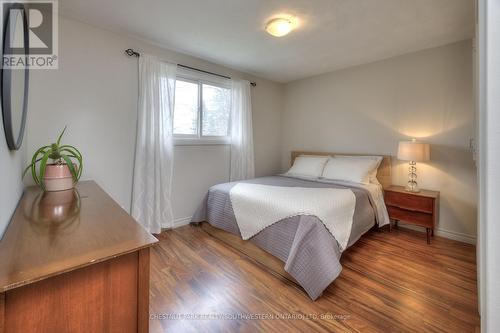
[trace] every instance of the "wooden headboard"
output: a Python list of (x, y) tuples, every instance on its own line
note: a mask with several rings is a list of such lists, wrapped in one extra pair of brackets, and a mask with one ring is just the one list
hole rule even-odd
[[(387, 188), (392, 185), (391, 160), (391, 156), (387, 155), (376, 155), (378, 156), (382, 156), (383, 158), (377, 172), (377, 178), (383, 187), (383, 188)], [(291, 156), (291, 164), (293, 165), (295, 158), (301, 155), (308, 155), (329, 156), (338, 155), (343, 156), (341, 155), (352, 156), (373, 156), (377, 154), (357, 154), (341, 153), (321, 152), (299, 151), (292, 151)]]

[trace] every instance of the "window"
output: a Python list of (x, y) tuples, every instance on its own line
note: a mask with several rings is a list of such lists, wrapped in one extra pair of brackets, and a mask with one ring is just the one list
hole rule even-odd
[(180, 76), (176, 82), (174, 115), (173, 126), (173, 132), (177, 142), (191, 142), (198, 141), (227, 143), (230, 130), (230, 121), (231, 95), (229, 85), (222, 83), (216, 83), (203, 79)]
[(197, 83), (180, 80), (176, 80), (174, 116), (174, 135), (197, 135), (199, 102), (198, 98), (199, 96), (199, 87)]

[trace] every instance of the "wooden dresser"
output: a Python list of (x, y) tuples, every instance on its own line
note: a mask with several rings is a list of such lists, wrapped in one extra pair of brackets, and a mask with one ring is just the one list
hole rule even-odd
[(384, 193), (385, 201), (390, 219), (397, 221), (401, 221), (426, 228), (427, 243), (429, 244), (439, 217), (439, 192), (435, 191), (423, 190), (416, 193), (406, 191), (403, 186), (392, 186), (384, 189)]
[(9, 226), (0, 242), (0, 333), (57, 332), (85, 333), (114, 332), (148, 332), (149, 319), (149, 247), (158, 241), (137, 223), (108, 195), (93, 181), (80, 182), (75, 191), (43, 193), (36, 187), (27, 188)]

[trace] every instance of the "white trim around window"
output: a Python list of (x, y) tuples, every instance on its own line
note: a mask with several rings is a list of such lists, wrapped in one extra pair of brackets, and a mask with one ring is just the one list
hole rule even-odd
[(231, 81), (228, 79), (220, 78), (205, 74), (183, 69), (178, 69), (177, 80), (194, 83), (198, 84), (198, 105), (197, 128), (197, 134), (174, 134), (174, 145), (178, 146), (201, 145), (226, 145), (230, 144), (230, 123), (231, 119), (229, 119), (228, 130), (227, 136), (202, 136), (203, 126), (203, 108), (202, 104), (203, 98), (203, 84), (227, 89), (231, 90)]

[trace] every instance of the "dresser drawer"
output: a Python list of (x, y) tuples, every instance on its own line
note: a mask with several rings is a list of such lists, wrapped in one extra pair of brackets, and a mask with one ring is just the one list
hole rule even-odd
[(432, 214), (434, 210), (434, 199), (432, 198), (399, 192), (385, 191), (385, 199), (386, 205), (396, 206), (404, 209)]
[(434, 219), (432, 214), (425, 213), (416, 211), (407, 210), (397, 207), (391, 206), (387, 206), (388, 213), (391, 219), (401, 220), (401, 221), (413, 224), (415, 224), (431, 228), (435, 227), (434, 226)]

